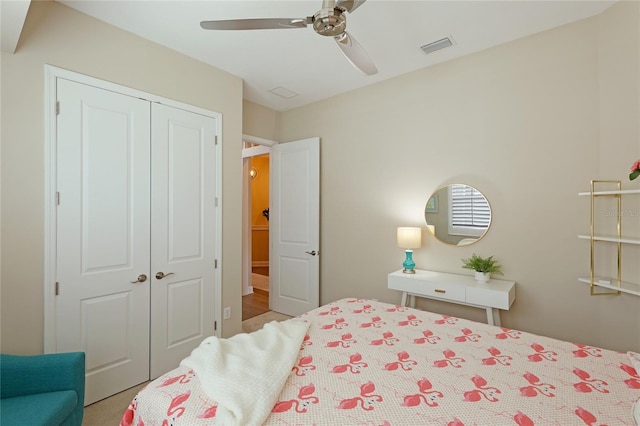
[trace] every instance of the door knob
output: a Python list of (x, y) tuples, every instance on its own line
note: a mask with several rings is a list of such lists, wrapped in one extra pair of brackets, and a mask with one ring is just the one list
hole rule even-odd
[(161, 271), (157, 273), (156, 272), (156, 276), (155, 274), (156, 279), (160, 280), (170, 275), (171, 275), (175, 274), (171, 272), (166, 274)]
[(136, 281), (131, 282), (132, 284), (141, 283), (145, 282), (147, 280), (147, 276), (144, 274), (142, 274), (138, 276)]
[(317, 252), (314, 250), (310, 251), (306, 251), (305, 253), (310, 254), (308, 255), (315, 256), (317, 254), (319, 254), (319, 252)]

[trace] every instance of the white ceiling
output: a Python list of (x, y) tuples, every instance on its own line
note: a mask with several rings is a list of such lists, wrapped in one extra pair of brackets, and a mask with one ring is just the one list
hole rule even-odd
[[(175, 1), (143, 0), (56, 0), (72, 8), (241, 77), (244, 82), (244, 98), (279, 111), (283, 111), (481, 50), (597, 14), (611, 6), (615, 1), (552, 0), (548, 1), (407, 1), (369, 0), (347, 17), (347, 30), (367, 51), (379, 70), (378, 75), (366, 76), (351, 66), (330, 37), (319, 36), (311, 27), (300, 29), (238, 31), (207, 31), (200, 28), (199, 21), (206, 20), (256, 18), (302, 18), (313, 15), (322, 5), (321, 0), (234, 0), (179, 0)], [(456, 45), (426, 56), (419, 47), (447, 36), (453, 37)], [(268, 92), (275, 87), (283, 87), (300, 95), (285, 99)]]

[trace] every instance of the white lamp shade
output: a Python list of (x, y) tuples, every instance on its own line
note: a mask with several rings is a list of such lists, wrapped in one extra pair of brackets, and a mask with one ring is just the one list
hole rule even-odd
[(406, 249), (413, 249), (421, 247), (421, 238), (422, 232), (420, 228), (414, 227), (397, 227), (397, 243), (398, 247)]

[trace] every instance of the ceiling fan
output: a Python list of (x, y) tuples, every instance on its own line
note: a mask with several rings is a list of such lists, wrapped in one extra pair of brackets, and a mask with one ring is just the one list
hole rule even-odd
[(203, 21), (199, 25), (205, 30), (244, 30), (305, 28), (309, 25), (313, 25), (314, 32), (324, 36), (333, 37), (338, 46), (352, 65), (367, 75), (372, 75), (378, 72), (377, 68), (362, 46), (346, 31), (346, 12), (351, 14), (367, 0), (323, 0), (322, 8), (312, 16), (304, 18), (267, 18), (227, 20)]

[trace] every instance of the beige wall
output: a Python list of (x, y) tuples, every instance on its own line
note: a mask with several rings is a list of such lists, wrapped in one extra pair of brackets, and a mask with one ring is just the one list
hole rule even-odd
[[(577, 281), (577, 277), (588, 275), (588, 243), (576, 236), (589, 231), (588, 199), (576, 195), (588, 189), (590, 178), (623, 179), (625, 187), (639, 188), (640, 181), (628, 182), (628, 168), (640, 155), (639, 96), (639, 3), (623, 1), (599, 16), (526, 38), (278, 115), (277, 138), (285, 142), (314, 136), (321, 137), (321, 304), (350, 295), (399, 303), (401, 294), (387, 289), (386, 274), (400, 268), (404, 255), (394, 242), (396, 226), (423, 226), (423, 207), (433, 190), (447, 183), (468, 183), (485, 193), (493, 209), (493, 225), (483, 240), (468, 247), (453, 247), (439, 243), (425, 233), (424, 246), (413, 254), (419, 268), (465, 274), (460, 259), (475, 253), (494, 256), (502, 263), (506, 279), (517, 281), (517, 299), (509, 312), (502, 313), (503, 325), (564, 339), (620, 350), (640, 350), (640, 297), (628, 295), (590, 298), (588, 286)], [(440, 312), (484, 321), (484, 311), (441, 303), (422, 301), (418, 306)], [(637, 249), (628, 256), (634, 264), (640, 255)]]
[(243, 103), (243, 133), (247, 135), (253, 136), (275, 141), (276, 131), (276, 126), (278, 113), (275, 111), (266, 107), (245, 100)]
[(1, 351), (16, 353), (38, 353), (43, 351), (43, 271), (44, 115), (44, 64), (49, 64), (119, 84), (222, 113), (223, 119), (223, 284), (223, 306), (231, 306), (234, 316), (223, 323), (223, 332), (227, 337), (241, 330), (241, 265), (241, 226), (239, 212), (241, 204), (241, 186), (242, 82), (239, 78), (89, 17), (56, 2), (32, 2), (19, 45), (15, 55), (2, 53), (2, 216)]

